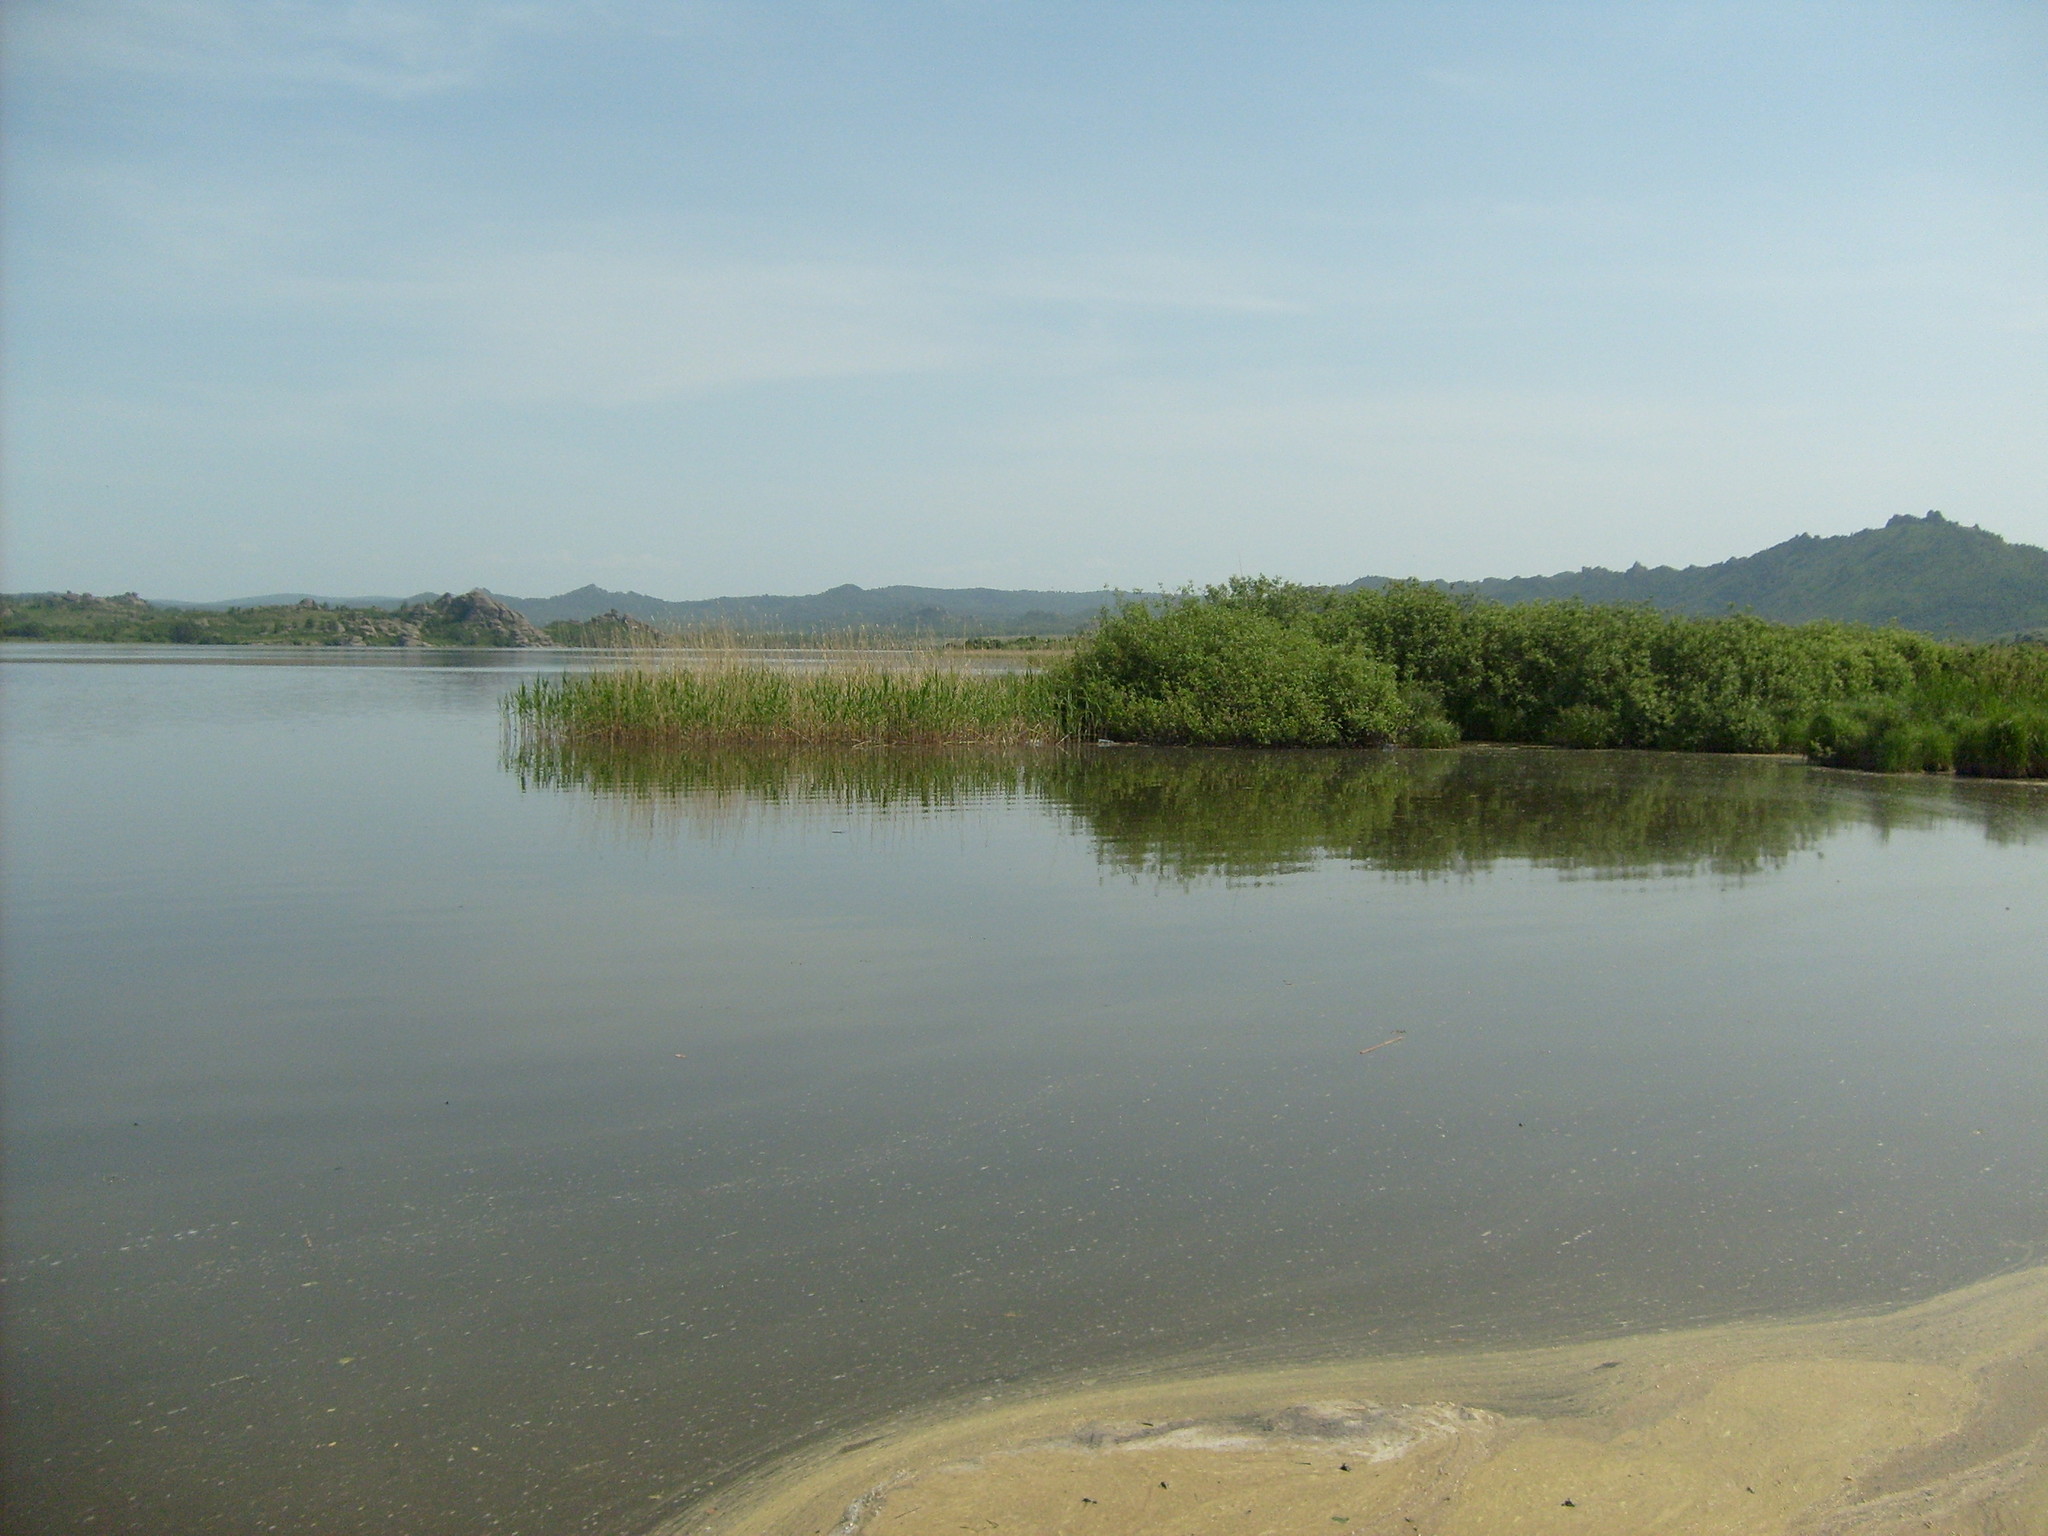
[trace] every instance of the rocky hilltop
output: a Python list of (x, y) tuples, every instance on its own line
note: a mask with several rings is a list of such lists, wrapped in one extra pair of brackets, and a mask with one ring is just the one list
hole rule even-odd
[(551, 646), (554, 641), (512, 608), (481, 587), (460, 595), (446, 594), (425, 603), (403, 607), (396, 614), (408, 637), (396, 643), (522, 648)]

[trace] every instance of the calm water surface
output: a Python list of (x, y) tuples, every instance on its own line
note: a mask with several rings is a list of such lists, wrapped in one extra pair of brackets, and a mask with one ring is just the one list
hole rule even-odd
[(520, 758), (503, 744), (498, 700), (538, 657), (432, 656), (351, 664), (166, 653), (94, 663), (26, 646), (4, 651), (7, 1528), (13, 1531), (636, 1532), (771, 1455), (914, 1408), (1113, 1372), (1342, 1349), (1524, 1341), (1777, 1312), (1892, 1305), (2043, 1257), (2048, 1230), (2048, 789), (1835, 775), (1789, 762), (1516, 751), (1378, 755), (1098, 752), (1017, 760)]

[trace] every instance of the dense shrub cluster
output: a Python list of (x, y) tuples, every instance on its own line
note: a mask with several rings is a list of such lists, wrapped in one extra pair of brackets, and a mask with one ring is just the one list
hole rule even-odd
[(1106, 619), (1063, 671), (1073, 705), (1092, 730), (1124, 739), (1206, 744), (1313, 745), (1396, 741), (1423, 746), (1470, 740), (1703, 751), (1805, 752), (1826, 763), (1901, 771), (1939, 769), (2012, 776), (2048, 774), (2048, 648), (1949, 644), (1906, 632), (1827, 623), (1787, 627), (1746, 616), (1697, 619), (1630, 606), (1543, 602), (1506, 607), (1411, 582), (1349, 593), (1244, 577), (1179, 599), (1162, 610), (1132, 605)]
[(1188, 745), (1316, 746), (1390, 743), (1409, 727), (1394, 667), (1355, 643), (1333, 643), (1310, 628), (1227, 597), (1178, 603), (1158, 613), (1143, 605), (1129, 605), (1107, 622), (1058, 673), (1078, 716), (1098, 732), (1125, 739)]

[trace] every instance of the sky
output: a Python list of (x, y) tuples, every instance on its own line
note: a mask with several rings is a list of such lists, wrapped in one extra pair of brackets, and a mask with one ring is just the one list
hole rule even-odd
[(593, 582), (673, 598), (892, 584), (1155, 588), (1253, 570), (1324, 583), (1370, 574), (1462, 578), (1716, 559), (1926, 511), (2048, 545), (2048, 3), (1429, 3), (599, 0), (13, 0), (5, 9), (0, 242), (0, 585), (202, 599), (291, 590), (350, 596), (474, 587), (537, 597)]

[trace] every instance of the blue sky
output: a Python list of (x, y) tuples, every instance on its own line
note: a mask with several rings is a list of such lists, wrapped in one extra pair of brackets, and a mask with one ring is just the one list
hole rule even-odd
[(1317, 581), (1375, 573), (1470, 577), (1610, 564), (1713, 561), (1803, 532), (1838, 533), (1927, 509), (2048, 544), (2048, 4), (1774, 4), (800, 3), (16, 0), (6, 9), (4, 584), (203, 598), (294, 588), (340, 595), (474, 586), (536, 596), (593, 581), (675, 597), (861, 585), (1154, 586), (1257, 569)]

